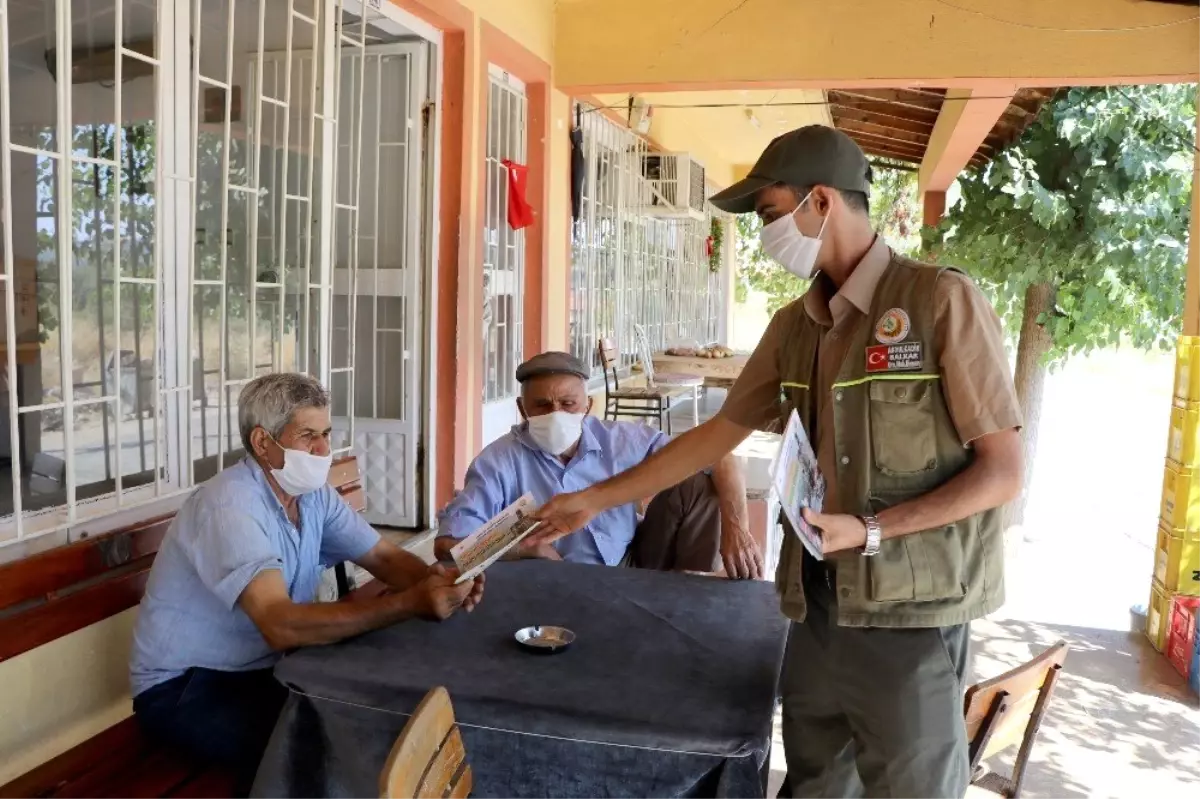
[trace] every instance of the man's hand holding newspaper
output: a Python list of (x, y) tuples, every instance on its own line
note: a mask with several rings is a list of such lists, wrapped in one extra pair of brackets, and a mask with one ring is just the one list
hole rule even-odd
[(457, 581), (462, 582), (482, 573), (495, 561), (508, 556), (560, 559), (553, 547), (547, 544), (523, 548), (522, 543), (541, 523), (527, 516), (535, 507), (532, 495), (526, 494), (491, 519), (478, 530), (452, 548), (450, 553), (460, 574)]
[(485, 575), (480, 573), (468, 580), (461, 580), (458, 569), (435, 563), (430, 569), (429, 575), (419, 583), (408, 589), (412, 594), (420, 617), (438, 620), (446, 620), (460, 607), (467, 612), (472, 612), (482, 599), (485, 583)]

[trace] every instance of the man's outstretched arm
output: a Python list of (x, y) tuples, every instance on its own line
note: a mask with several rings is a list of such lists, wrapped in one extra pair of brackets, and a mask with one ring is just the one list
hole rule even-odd
[(736, 447), (753, 431), (727, 419), (721, 414), (680, 436), (635, 467), (580, 492), (557, 495), (531, 515), (545, 522), (540, 530), (529, 537), (536, 544), (551, 542), (581, 528), (602, 511), (657, 494), (714, 463)]
[(454, 585), (457, 573), (436, 567), (426, 579), (406, 590), (356, 602), (300, 603), (292, 601), (279, 569), (267, 569), (254, 577), (238, 599), (238, 604), (254, 623), (273, 650), (285, 650), (301, 646), (331, 643), (400, 621), (416, 617), (445, 619), (461, 607), (475, 588), (476, 580)]

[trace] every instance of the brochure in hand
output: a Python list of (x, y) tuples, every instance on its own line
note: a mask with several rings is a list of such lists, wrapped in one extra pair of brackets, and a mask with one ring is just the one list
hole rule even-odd
[(772, 469), (773, 484), (782, 508), (792, 527), (808, 551), (818, 560), (824, 560), (820, 532), (803, 519), (801, 511), (807, 507), (819, 512), (822, 508), (825, 490), (825, 483), (818, 466), (817, 459), (797, 414), (793, 409), (783, 436), (779, 452)]
[(451, 555), (460, 573), (457, 584), (470, 580), (484, 571), (538, 527), (541, 523), (526, 515), (536, 507), (531, 494), (525, 494), (472, 534), (451, 549)]

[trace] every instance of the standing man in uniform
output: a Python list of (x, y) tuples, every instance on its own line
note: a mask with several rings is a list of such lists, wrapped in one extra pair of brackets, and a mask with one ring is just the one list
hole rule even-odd
[(997, 316), (970, 280), (959, 272), (920, 264), (895, 254), (871, 227), (868, 211), (871, 171), (864, 154), (850, 138), (832, 128), (810, 125), (775, 138), (746, 178), (710, 199), (716, 207), (732, 213), (756, 212), (763, 221), (762, 246), (784, 269), (813, 282), (805, 295), (776, 313), (718, 416), (675, 440), (639, 466), (579, 493), (558, 495), (541, 509), (546, 541), (568, 534), (602, 511), (670, 486), (728, 453), (756, 429), (777, 428), (795, 409), (813, 443), (827, 486), (824, 511), (805, 516), (822, 534), (824, 561), (811, 557), (793, 534), (786, 534), (776, 577), (783, 612), (792, 619), (783, 678), (783, 733), (791, 796), (963, 796), (969, 777), (962, 703), (970, 621), (997, 610), (1003, 602), (1001, 507), (1017, 496), (1022, 484), (1021, 419)]

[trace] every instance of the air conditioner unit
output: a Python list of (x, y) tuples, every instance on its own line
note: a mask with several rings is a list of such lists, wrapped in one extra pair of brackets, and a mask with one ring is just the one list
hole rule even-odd
[(642, 156), (641, 172), (645, 182), (639, 194), (639, 210), (649, 215), (661, 217), (703, 219), (705, 215), (706, 192), (705, 171), (703, 166), (686, 153), (649, 153)]

